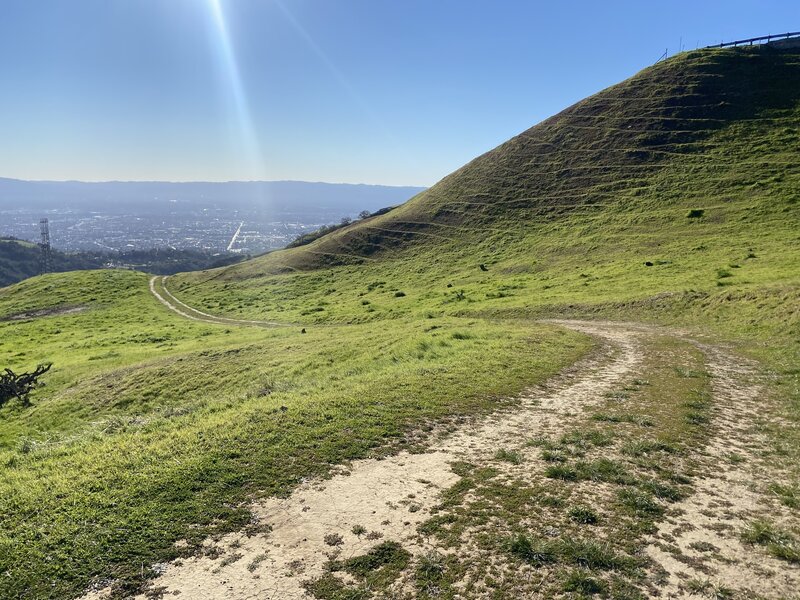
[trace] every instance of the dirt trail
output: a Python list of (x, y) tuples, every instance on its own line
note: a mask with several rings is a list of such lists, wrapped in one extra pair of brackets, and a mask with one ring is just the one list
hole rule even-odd
[(254, 326), (268, 327), (287, 326), (287, 324), (270, 321), (235, 319), (213, 315), (199, 310), (188, 305), (177, 298), (167, 289), (166, 284), (167, 276), (161, 276), (161, 292), (157, 288), (157, 283), (159, 276), (153, 276), (149, 281), (149, 290), (158, 301), (170, 310), (183, 317), (191, 320), (222, 325), (231, 325)]
[[(328, 560), (360, 556), (383, 541), (395, 541), (416, 557), (434, 550), (434, 540), (419, 535), (417, 525), (428, 520), (441, 500), (441, 491), (460, 481), (452, 466), (457, 460), (485, 464), (500, 449), (524, 451), (525, 441), (535, 436), (561, 434), (568, 423), (604, 401), (604, 397), (641, 370), (648, 341), (666, 335), (689, 341), (704, 353), (712, 384), (715, 408), (711, 442), (698, 452), (702, 471), (690, 497), (674, 505), (648, 542), (647, 554), (652, 561), (649, 577), (652, 594), (664, 598), (687, 597), (728, 597), (725, 585), (748, 597), (792, 597), (800, 587), (800, 570), (740, 542), (740, 530), (756, 515), (782, 516), (753, 482), (764, 482), (757, 471), (764, 467), (761, 456), (767, 447), (766, 437), (755, 429), (762, 414), (758, 403), (762, 390), (755, 367), (717, 347), (691, 340), (685, 332), (625, 323), (566, 321), (550, 321), (593, 336), (600, 342), (599, 350), (544, 385), (527, 391), (516, 406), (450, 432), (433, 432), (426, 452), (419, 454), (402, 453), (386, 459), (353, 461), (327, 480), (306, 481), (286, 499), (271, 498), (252, 505), (253, 524), (245, 530), (206, 542), (203, 555), (153, 567), (159, 574), (149, 591), (191, 599), (309, 599), (302, 583), (322, 576)], [(389, 597), (414, 597), (413, 585), (405, 574), (393, 586)], [(530, 465), (507, 465), (523, 478), (531, 476)], [(726, 459), (732, 452), (744, 458), (735, 464)], [(102, 590), (85, 596), (90, 599), (103, 597)], [(704, 581), (702, 590), (691, 582)], [(469, 597), (490, 596), (472, 592)]]
[(696, 343), (705, 354), (712, 381), (715, 411), (710, 441), (703, 451), (703, 471), (693, 495), (674, 506), (673, 515), (661, 523), (647, 552), (662, 572), (654, 577), (661, 580), (660, 590), (664, 598), (690, 597), (691, 582), (703, 584), (696, 597), (725, 597), (732, 589), (744, 597), (799, 598), (800, 570), (742, 543), (741, 534), (751, 520), (763, 518), (780, 521), (789, 520), (789, 512), (764, 491), (765, 473), (779, 475), (774, 464), (768, 464), (764, 456), (769, 454), (770, 444), (760, 425), (766, 418), (762, 403), (765, 392), (757, 366), (718, 347)]
[[(302, 586), (302, 581), (320, 576), (331, 554), (346, 558), (362, 554), (380, 541), (396, 541), (414, 555), (428, 550), (417, 534), (416, 526), (430, 517), (430, 508), (437, 503), (439, 492), (455, 483), (460, 478), (450, 469), (453, 462), (493, 455), (498, 448), (513, 446), (546, 429), (556, 428), (561, 414), (586, 407), (601, 400), (604, 392), (609, 390), (633, 370), (639, 361), (638, 332), (624, 327), (571, 322), (570, 327), (598, 337), (603, 343), (605, 352), (577, 364), (545, 386), (529, 391), (513, 411), (502, 412), (474, 425), (465, 427), (433, 443), (425, 454), (404, 453), (382, 460), (359, 460), (329, 480), (308, 482), (297, 488), (287, 499), (268, 499), (253, 506), (252, 511), (257, 522), (270, 528), (267, 533), (248, 537), (244, 531), (208, 543), (218, 557), (202, 556), (163, 566), (163, 573), (153, 583), (153, 588), (162, 588), (167, 595), (180, 590), (180, 598), (224, 598), (234, 600), (256, 598), (295, 599), (308, 598)], [(341, 544), (331, 545), (324, 539), (332, 535), (341, 537)], [(353, 534), (353, 526), (365, 527), (367, 534)]]

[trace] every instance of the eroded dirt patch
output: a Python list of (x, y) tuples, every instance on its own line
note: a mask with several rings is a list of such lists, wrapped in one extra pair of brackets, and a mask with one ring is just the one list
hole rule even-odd
[(90, 307), (79, 305), (63, 306), (32, 311), (28, 311), (0, 317), (0, 322), (5, 321), (17, 321), (28, 320), (43, 317), (67, 315), (80, 313), (86, 311)]

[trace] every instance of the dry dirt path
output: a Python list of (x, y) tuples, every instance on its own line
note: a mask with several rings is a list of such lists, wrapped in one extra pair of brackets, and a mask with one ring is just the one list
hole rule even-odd
[[(380, 460), (358, 460), (341, 467), (330, 479), (306, 481), (288, 497), (260, 500), (252, 505), (253, 523), (247, 530), (207, 540), (202, 555), (154, 567), (160, 575), (153, 580), (149, 593), (191, 599), (309, 599), (304, 583), (322, 577), (329, 562), (363, 555), (381, 542), (397, 542), (416, 559), (435, 550), (447, 553), (434, 539), (420, 535), (417, 526), (431, 518), (441, 500), (441, 493), (460, 481), (452, 466), (460, 460), (485, 465), (499, 449), (527, 452), (525, 441), (540, 435), (560, 435), (566, 423), (602, 403), (609, 393), (634, 376), (642, 366), (643, 350), (654, 336), (686, 337), (684, 333), (640, 325), (604, 322), (552, 321), (593, 336), (600, 342), (599, 350), (544, 385), (527, 391), (515, 407), (456, 429), (432, 433), (425, 453), (403, 453)], [(728, 588), (747, 597), (792, 598), (800, 587), (800, 570), (741, 543), (738, 534), (749, 518), (774, 510), (754, 486), (755, 469), (765, 468), (757, 459), (767, 441), (754, 430), (759, 417), (760, 384), (755, 367), (714, 346), (691, 341), (703, 353), (713, 380), (713, 391), (719, 410), (715, 413), (713, 441), (701, 452), (709, 467), (696, 484), (692, 495), (672, 508), (649, 539), (646, 551), (652, 563), (648, 578), (651, 595), (663, 597), (728, 597)], [(382, 591), (387, 598), (416, 597), (411, 573), (406, 572)], [(732, 450), (749, 459), (738, 464), (715, 468)], [(490, 598), (492, 591), (473, 588), (457, 598)], [(530, 477), (530, 465), (508, 466), (517, 477)], [(481, 551), (465, 538), (461, 555)], [(355, 580), (341, 572), (336, 575), (346, 582)], [(686, 587), (692, 581), (704, 581), (703, 586)], [(103, 592), (92, 592), (87, 598), (102, 598)], [(525, 575), (511, 570), (511, 577)]]
[(724, 598), (800, 598), (800, 566), (776, 559), (742, 541), (741, 533), (754, 521), (767, 520), (791, 527), (798, 525), (790, 511), (779, 504), (767, 483), (789, 480), (771, 458), (770, 443), (764, 429), (768, 420), (762, 374), (757, 365), (716, 346), (695, 342), (706, 357), (714, 400), (714, 416), (709, 443), (702, 450), (701, 467), (694, 493), (674, 507), (672, 514), (659, 524), (658, 531), (651, 537), (647, 552), (656, 564), (654, 577), (664, 598), (699, 597)]
[(167, 276), (152, 276), (149, 282), (149, 289), (151, 293), (160, 303), (173, 312), (185, 318), (195, 321), (223, 325), (257, 326), (268, 327), (286, 326), (288, 324), (270, 321), (235, 319), (213, 315), (192, 307), (175, 297), (166, 287)]
[[(265, 534), (250, 536), (245, 532), (230, 534), (219, 540), (208, 540), (208, 547), (216, 549), (206, 555), (158, 567), (163, 572), (153, 583), (153, 588), (162, 588), (166, 595), (179, 591), (181, 598), (245, 600), (249, 598), (285, 600), (308, 598), (302, 585), (303, 580), (320, 576), (332, 552), (341, 558), (355, 557), (383, 540), (399, 541), (411, 553), (423, 553), (427, 548), (417, 540), (416, 526), (430, 517), (430, 511), (442, 490), (454, 484), (459, 478), (451, 469), (451, 463), (492, 453), (511, 439), (522, 440), (546, 426), (554, 426), (560, 413), (594, 401), (621, 379), (637, 364), (637, 338), (628, 331), (584, 324), (576, 327), (605, 341), (605, 352), (575, 365), (546, 386), (529, 392), (517, 409), (490, 417), (483, 422), (466, 427), (432, 444), (424, 455), (403, 453), (384, 459), (355, 461), (328, 480), (306, 482), (285, 499), (271, 498), (251, 506), (255, 521), (269, 529)], [(353, 533), (353, 526), (363, 526), (368, 532), (359, 536)], [(331, 536), (341, 536), (341, 542), (331, 546)], [(380, 540), (369, 539), (369, 532), (380, 533)]]

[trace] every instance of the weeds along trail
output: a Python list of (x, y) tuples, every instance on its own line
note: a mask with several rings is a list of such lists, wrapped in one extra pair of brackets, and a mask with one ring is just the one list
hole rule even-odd
[[(154, 567), (159, 574), (148, 591), (190, 598), (244, 599), (494, 597), (550, 597), (572, 591), (610, 594), (616, 597), (790, 597), (800, 586), (800, 568), (743, 539), (742, 530), (767, 517), (788, 530), (797, 525), (769, 492), (769, 481), (781, 475), (763, 458), (768, 442), (760, 428), (764, 413), (757, 367), (717, 347), (693, 340), (684, 332), (633, 324), (560, 320), (554, 323), (594, 336), (600, 343), (598, 350), (544, 385), (528, 391), (515, 407), (463, 425), (443, 425), (429, 435), (424, 452), (354, 462), (340, 467), (330, 479), (305, 481), (288, 498), (270, 498), (253, 504), (251, 522), (244, 530), (206, 541), (201, 555)], [(104, 592), (92, 592), (87, 598), (100, 598)]]

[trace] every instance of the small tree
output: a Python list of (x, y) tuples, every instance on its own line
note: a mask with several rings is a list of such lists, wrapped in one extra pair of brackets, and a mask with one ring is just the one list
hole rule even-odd
[(10, 369), (6, 368), (0, 376), (0, 408), (14, 398), (19, 400), (23, 406), (27, 407), (31, 405), (29, 395), (34, 389), (43, 385), (39, 380), (41, 376), (50, 370), (52, 364), (49, 363), (45, 364), (39, 364), (33, 372), (28, 372), (17, 375)]
[(352, 223), (352, 219), (346, 216), (341, 218), (340, 223), (341, 226), (346, 226)]
[(358, 215), (359, 219), (363, 220), (371, 216), (371, 212), (367, 210), (362, 210)]

